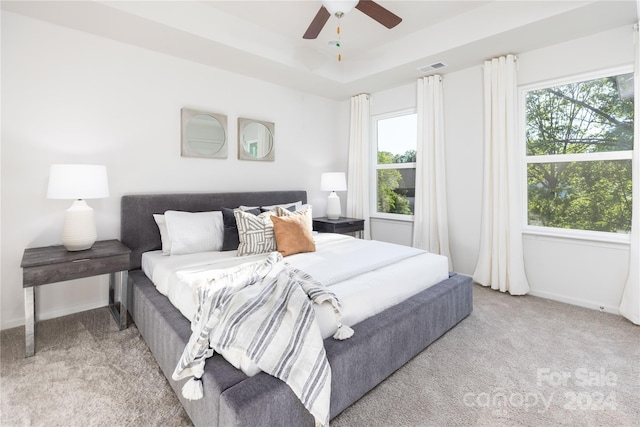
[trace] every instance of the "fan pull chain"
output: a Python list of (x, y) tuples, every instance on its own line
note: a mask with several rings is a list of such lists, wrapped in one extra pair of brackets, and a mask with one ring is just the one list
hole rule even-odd
[(338, 38), (337, 44), (338, 50), (338, 54), (337, 58), (339, 63), (341, 60), (341, 47), (340, 28), (340, 15), (338, 18), (337, 34)]

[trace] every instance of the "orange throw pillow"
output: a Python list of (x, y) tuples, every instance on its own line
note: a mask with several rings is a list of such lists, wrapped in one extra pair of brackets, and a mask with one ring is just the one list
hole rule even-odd
[(312, 234), (307, 225), (304, 216), (300, 215), (293, 215), (295, 216), (281, 217), (272, 216), (271, 218), (273, 225), (277, 249), (284, 257), (295, 254), (315, 251), (315, 244), (313, 240)]

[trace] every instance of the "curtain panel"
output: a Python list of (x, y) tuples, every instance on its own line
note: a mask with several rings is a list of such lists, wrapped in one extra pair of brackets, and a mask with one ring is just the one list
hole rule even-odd
[(530, 290), (526, 276), (523, 255), (520, 175), (519, 142), (517, 136), (517, 89), (515, 56), (507, 55), (484, 62), (484, 134), (482, 214), (480, 252), (473, 278), (478, 284), (515, 295), (524, 295)]
[(417, 86), (417, 139), (415, 196), (413, 235), (413, 246), (435, 253), (447, 256), (449, 263), (449, 270), (454, 271), (449, 248), (446, 189), (443, 96), (443, 84), (441, 75), (435, 75), (418, 79)]
[(632, 166), (632, 222), (629, 267), (628, 276), (625, 285), (619, 309), (621, 314), (635, 324), (640, 324), (640, 145), (640, 49), (639, 24), (636, 24), (634, 34), (635, 63), (634, 69), (634, 144)]
[(369, 136), (370, 114), (370, 97), (367, 93), (351, 97), (350, 126), (347, 191), (347, 197), (346, 216), (354, 218), (365, 219), (363, 235), (364, 239), (371, 240), (370, 227), (370, 190), (369, 186), (370, 168), (370, 145)]

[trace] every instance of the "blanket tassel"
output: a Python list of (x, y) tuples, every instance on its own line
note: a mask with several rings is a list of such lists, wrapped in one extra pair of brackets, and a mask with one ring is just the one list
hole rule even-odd
[(182, 389), (182, 394), (186, 399), (191, 400), (198, 400), (203, 397), (203, 393), (202, 378), (193, 377), (193, 378), (185, 383)]
[(344, 340), (350, 338), (354, 333), (353, 329), (346, 325), (340, 324), (336, 332), (333, 336), (334, 339), (339, 340)]

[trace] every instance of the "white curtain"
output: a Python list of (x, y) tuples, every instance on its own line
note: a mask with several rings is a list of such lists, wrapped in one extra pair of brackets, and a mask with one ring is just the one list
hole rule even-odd
[(517, 123), (517, 101), (516, 58), (512, 55), (507, 55), (484, 62), (484, 166), (480, 252), (473, 278), (475, 282), (499, 291), (517, 295), (527, 294), (530, 290), (524, 268), (522, 233), (522, 206), (519, 187), (523, 184), (520, 178), (521, 161), (518, 154)]
[(443, 110), (442, 77), (437, 75), (420, 78), (417, 83), (417, 143), (415, 197), (413, 233), (413, 246), (419, 248), (449, 257), (449, 271), (453, 270), (449, 248), (445, 168), (445, 151)]
[(369, 214), (370, 206), (370, 190), (369, 186), (370, 154), (369, 128), (370, 122), (370, 97), (367, 93), (351, 97), (351, 100), (348, 177), (347, 188), (347, 204), (346, 211), (347, 217), (365, 219), (363, 235), (364, 239), (371, 239)]
[(640, 41), (638, 33), (638, 23), (635, 28), (634, 41), (635, 56), (634, 79), (634, 147), (632, 165), (632, 179), (633, 183), (632, 204), (632, 222), (629, 269), (628, 275), (619, 309), (621, 314), (635, 324), (640, 324)]

